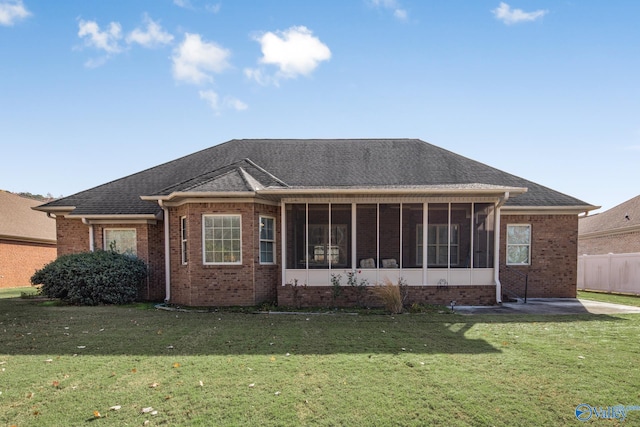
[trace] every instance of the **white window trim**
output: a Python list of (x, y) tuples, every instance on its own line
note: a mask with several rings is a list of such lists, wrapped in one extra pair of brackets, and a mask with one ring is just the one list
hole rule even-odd
[[(133, 231), (135, 235), (135, 252), (136, 253), (132, 254), (137, 256), (137, 229), (135, 228), (112, 227), (111, 227), (105, 227), (107, 228), (103, 228), (103, 250), (107, 251), (107, 250), (111, 249), (109, 247), (109, 242), (106, 235), (108, 231)], [(126, 251), (124, 252), (118, 252), (121, 253), (127, 253)]]
[[(506, 265), (511, 266), (527, 266), (531, 265), (532, 251), (531, 252), (532, 240), (532, 228), (531, 224), (517, 223), (512, 224), (507, 224), (505, 231), (505, 261)], [(517, 227), (515, 226), (523, 227), (527, 227), (529, 230), (529, 244), (513, 244), (509, 243), (509, 235), (508, 231), (509, 227)], [(513, 263), (509, 262), (509, 246), (528, 246), (528, 262), (524, 263)]]
[[(258, 249), (259, 255), (259, 263), (263, 265), (273, 265), (277, 264), (276, 255), (276, 223), (276, 218), (272, 216), (266, 215), (259, 215), (259, 234), (258, 232), (259, 241)], [(263, 218), (272, 220), (273, 226), (273, 239), (271, 240), (261, 239), (261, 230), (262, 222)], [(271, 242), (273, 245), (273, 261), (269, 262), (264, 262), (262, 259), (261, 243), (264, 242)]]
[[(450, 225), (437, 223), (439, 224), (428, 224), (428, 227), (435, 226), (437, 230), (434, 235), (439, 236), (438, 229), (440, 227), (446, 227), (447, 231), (448, 241), (445, 243), (428, 244), (428, 239), (419, 238), (422, 232), (423, 234), (423, 224), (417, 224), (416, 231), (416, 260), (419, 267), (423, 267), (423, 258), (425, 258), (424, 247), (424, 241), (427, 240), (427, 249), (431, 246), (437, 247), (438, 252), (442, 247), (446, 246), (447, 254), (447, 264), (436, 264), (431, 266), (431, 268), (447, 268), (452, 266), (450, 251), (452, 247), (456, 247), (458, 264), (452, 265), (455, 266), (459, 265), (460, 259), (460, 224), (452, 224)], [(451, 243), (451, 233), (454, 226), (458, 229), (458, 237), (457, 242)], [(428, 261), (428, 249), (426, 253), (427, 263)], [(422, 255), (420, 255), (420, 248), (422, 248)], [(436, 253), (436, 260), (438, 259), (438, 255)]]
[[(242, 265), (242, 214), (202, 214), (202, 259), (203, 265)], [(206, 262), (206, 235), (205, 228), (206, 230), (205, 217), (237, 217), (239, 220), (240, 236), (239, 240), (240, 246), (240, 253), (239, 260), (235, 261), (223, 262)]]
[(181, 261), (182, 265), (188, 265), (188, 253), (187, 222), (187, 216), (180, 216), (180, 233), (181, 255)]

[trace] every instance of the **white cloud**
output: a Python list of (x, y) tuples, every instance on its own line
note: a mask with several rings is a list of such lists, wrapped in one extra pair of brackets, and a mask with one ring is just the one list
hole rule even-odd
[(225, 105), (233, 109), (238, 111), (242, 111), (248, 109), (248, 105), (240, 100), (233, 97), (225, 97)]
[(19, 20), (25, 19), (31, 15), (31, 14), (24, 5), (22, 0), (6, 0), (0, 2), (0, 25), (7, 26), (11, 26), (15, 24)]
[(542, 10), (542, 9), (531, 12), (525, 12), (521, 9), (512, 9), (507, 3), (501, 2), (499, 6), (495, 9), (492, 12), (498, 20), (502, 21), (507, 25), (515, 24), (523, 22), (527, 22), (534, 21), (542, 17), (548, 13), (548, 10)]
[(219, 13), (222, 5), (221, 3), (217, 3), (215, 4), (209, 4), (205, 6), (205, 10), (211, 13), (215, 14)]
[(407, 20), (408, 16), (408, 12), (403, 8), (397, 0), (368, 0), (369, 4), (374, 7), (393, 11), (394, 17), (400, 20)]
[(173, 75), (176, 80), (184, 81), (190, 83), (199, 84), (205, 82), (209, 82), (213, 80), (211, 73), (220, 73), (230, 66), (227, 60), (230, 55), (230, 51), (212, 42), (204, 42), (199, 34), (194, 34), (186, 33), (184, 41), (175, 49), (172, 57), (173, 65)]
[(190, 0), (173, 0), (173, 2), (176, 6), (189, 9), (192, 9), (193, 7), (191, 4)]
[(295, 78), (300, 75), (309, 75), (319, 66), (320, 62), (329, 60), (331, 56), (331, 50), (315, 36), (310, 30), (303, 26), (295, 26), (284, 31), (268, 32), (254, 39), (261, 44), (262, 58), (258, 61), (263, 64), (278, 66), (278, 71), (274, 78), (265, 76), (260, 69), (244, 69), (246, 76), (254, 79), (262, 84), (271, 82), (276, 84), (280, 78)]
[(85, 45), (91, 47), (104, 51), (109, 54), (115, 54), (122, 51), (119, 41), (122, 37), (122, 32), (121, 25), (116, 22), (110, 22), (108, 29), (101, 31), (99, 25), (94, 21), (88, 21), (80, 20), (78, 36), (84, 39)]
[(241, 101), (236, 98), (228, 96), (224, 97), (221, 102), (219, 95), (215, 92), (211, 90), (203, 90), (198, 92), (201, 99), (205, 100), (214, 111), (219, 114), (222, 109), (232, 109), (238, 111), (242, 111), (247, 109), (248, 105)]
[(164, 31), (160, 25), (147, 16), (145, 14), (144, 21), (146, 25), (146, 29), (135, 28), (127, 37), (126, 40), (128, 44), (137, 43), (147, 48), (152, 48), (157, 47), (171, 43), (174, 38), (170, 33)]

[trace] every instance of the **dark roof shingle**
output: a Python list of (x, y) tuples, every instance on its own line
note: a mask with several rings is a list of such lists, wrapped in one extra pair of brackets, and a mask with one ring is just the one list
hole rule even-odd
[[(143, 214), (157, 214), (160, 209), (156, 202), (141, 200), (140, 196), (160, 195), (194, 184), (209, 186), (211, 190), (222, 190), (224, 168), (238, 172), (240, 168), (265, 186), (320, 187), (423, 186), (469, 184), (484, 184), (513, 187), (526, 187), (529, 191), (508, 201), (507, 206), (553, 207), (590, 205), (580, 200), (417, 139), (248, 139), (229, 141), (135, 174), (55, 201), (43, 206), (43, 210), (52, 207), (75, 206), (74, 215)], [(234, 188), (242, 188), (241, 182), (229, 175), (227, 184)]]

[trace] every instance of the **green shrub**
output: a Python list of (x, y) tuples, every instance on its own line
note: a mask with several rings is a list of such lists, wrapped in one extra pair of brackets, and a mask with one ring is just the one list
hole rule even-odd
[(41, 290), (42, 295), (52, 298), (58, 298), (68, 303), (82, 305), (115, 304), (127, 304), (136, 300), (138, 287), (147, 276), (146, 264), (140, 259), (110, 251), (97, 251), (75, 254), (63, 255), (36, 272), (31, 278), (32, 285), (42, 285)]

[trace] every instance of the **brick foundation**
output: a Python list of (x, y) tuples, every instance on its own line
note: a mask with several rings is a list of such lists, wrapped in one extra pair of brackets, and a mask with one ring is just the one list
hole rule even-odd
[[(310, 307), (352, 307), (356, 306), (375, 307), (382, 307), (382, 301), (373, 293), (373, 287), (367, 287), (363, 293), (359, 293), (354, 287), (343, 286), (340, 295), (334, 300), (331, 286), (293, 286), (289, 284), (278, 287), (278, 306), (299, 308)], [(430, 304), (449, 305), (452, 301), (456, 301), (456, 305), (494, 305), (496, 300), (495, 286), (448, 286), (444, 288), (436, 286), (409, 286), (405, 305), (417, 304)]]

